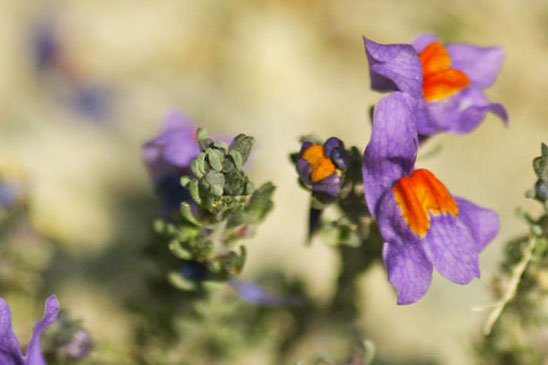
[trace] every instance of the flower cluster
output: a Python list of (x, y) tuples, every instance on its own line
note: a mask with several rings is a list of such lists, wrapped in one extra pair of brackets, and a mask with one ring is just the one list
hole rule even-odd
[(379, 91), (393, 91), (377, 104), (374, 113), (371, 139), (364, 153), (362, 171), (365, 196), (372, 217), (376, 220), (385, 243), (382, 253), (389, 279), (398, 292), (398, 304), (410, 304), (424, 296), (430, 285), (434, 266), (445, 278), (459, 284), (467, 284), (475, 277), (480, 276), (478, 255), (499, 231), (498, 215), (493, 211), (480, 207), (465, 199), (455, 196), (428, 170), (415, 168), (419, 138), (442, 132), (460, 134), (470, 132), (479, 125), (489, 110), (508, 122), (507, 112), (501, 104), (490, 102), (482, 91), (494, 82), (499, 72), (504, 56), (502, 49), (495, 47), (478, 47), (462, 44), (442, 45), (435, 36), (429, 34), (418, 37), (412, 44), (383, 45), (364, 38), (372, 88)]

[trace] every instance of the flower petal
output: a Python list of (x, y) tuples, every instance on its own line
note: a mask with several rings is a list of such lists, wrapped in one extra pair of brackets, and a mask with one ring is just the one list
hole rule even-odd
[(423, 34), (416, 37), (412, 44), (417, 53), (418, 53), (422, 52), (425, 47), (431, 43), (435, 42), (439, 42), (438, 38), (434, 34), (426, 33), (428, 34)]
[(195, 139), (194, 134), (197, 127), (187, 118), (178, 112), (174, 112), (166, 117), (163, 128), (159, 135), (146, 142), (143, 146), (143, 159), (152, 178), (156, 181), (163, 179), (165, 176), (176, 174), (180, 168), (187, 168), (191, 162), (200, 152), (199, 146)]
[(402, 216), (401, 211), (396, 202), (393, 192), (390, 188), (380, 199), (378, 211), (378, 225), (385, 242), (383, 250), (383, 256), (389, 280), (396, 289), (398, 293), (398, 304), (410, 304), (418, 300), (425, 295), (430, 285), (433, 267), (424, 252), (419, 242), (419, 237), (412, 232)]
[(475, 277), (480, 277), (478, 251), (473, 237), (467, 226), (459, 219), (447, 214), (441, 214), (439, 215), (431, 215), (431, 223), (430, 228), (425, 238), (421, 241), (421, 245), (426, 255), (436, 268), (443, 276), (452, 281), (459, 284), (467, 284)]
[(417, 98), (422, 97), (422, 68), (420, 60), (416, 51), (411, 45), (403, 44), (397, 44), (385, 45), (374, 42), (364, 37), (365, 48), (369, 64), (371, 84), (372, 88), (379, 91), (392, 91), (397, 90), (406, 92)]
[(444, 101), (431, 102), (424, 104), (429, 114), (429, 118), (418, 118), (418, 130), (421, 135), (429, 135), (444, 131), (460, 134), (468, 133), (477, 127), (483, 120), (489, 110), (497, 115), (507, 124), (508, 122), (508, 116), (504, 107), (500, 104), (490, 102), (481, 90), (470, 86)]
[(383, 193), (388, 189), (401, 177), (407, 175), (412, 171), (416, 157), (418, 145), (415, 112), (416, 100), (404, 93), (396, 92), (381, 99), (375, 109), (373, 127), (370, 141), (365, 151), (362, 168), (366, 200), (371, 213), (376, 215), (378, 201)]
[(497, 47), (480, 47), (464, 44), (451, 44), (446, 47), (451, 57), (451, 67), (462, 71), (466, 73), (470, 79), (471, 85), (483, 89), (487, 88), (493, 84), (500, 71), (505, 57), (503, 48)]
[(183, 167), (188, 167), (193, 159), (200, 153), (200, 149), (195, 137), (195, 132), (197, 128), (190, 120), (179, 113), (173, 113), (167, 117), (164, 131), (161, 136), (164, 143), (165, 148), (163, 154), (164, 158), (170, 163), (176, 166)]
[(396, 288), (398, 295), (397, 303), (400, 305), (414, 303), (425, 295), (430, 285), (432, 278), (433, 265), (429, 262), (422, 249), (418, 244), (393, 241), (391, 242), (386, 242), (383, 249), (383, 258), (386, 266), (389, 282)]
[(46, 301), (45, 306), (45, 310), (43, 318), (35, 325), (33, 335), (27, 348), (24, 365), (47, 365), (43, 357), (40, 347), (40, 339), (42, 331), (47, 327), (54, 323), (57, 317), (59, 310), (59, 303), (55, 295), (51, 295)]
[(475, 248), (478, 253), (482, 251), (485, 247), (497, 234), (499, 230), (499, 219), (498, 215), (495, 211), (481, 207), (465, 199), (456, 196), (455, 199), (459, 208), (459, 219), (467, 226), (473, 237), (475, 242)]
[(7, 365), (18, 365), (22, 364), (23, 359), (17, 339), (12, 329), (11, 318), (11, 312), (8, 303), (2, 298), (0, 298), (0, 363)]

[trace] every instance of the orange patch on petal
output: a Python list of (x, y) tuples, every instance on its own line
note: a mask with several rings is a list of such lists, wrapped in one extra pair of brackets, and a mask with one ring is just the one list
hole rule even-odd
[(436, 41), (427, 45), (419, 56), (422, 65), (423, 79), (423, 92), (424, 96), (427, 101), (434, 101), (443, 99), (457, 92), (470, 85), (469, 77), (463, 72), (450, 67), (451, 63), (450, 55), (444, 46)]
[(311, 166), (311, 178), (312, 182), (316, 182), (320, 181), (329, 176), (336, 170), (335, 166), (329, 158), (325, 157), (324, 153), (323, 146), (319, 145), (312, 145), (303, 152), (302, 156)]
[(455, 217), (458, 215), (458, 207), (454, 199), (443, 184), (429, 171), (425, 169), (420, 169), (413, 172), (410, 176), (400, 178), (392, 188), (396, 202), (400, 208), (404, 219), (412, 231), (420, 236), (424, 236), (428, 232), (430, 225), (430, 217), (429, 212), (436, 214), (441, 214), (448, 213)]

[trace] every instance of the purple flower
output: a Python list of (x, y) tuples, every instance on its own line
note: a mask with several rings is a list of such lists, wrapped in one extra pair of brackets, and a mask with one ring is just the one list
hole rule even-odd
[(497, 233), (499, 225), (497, 213), (478, 206), (462, 198), (452, 195), (443, 184), (428, 170), (415, 168), (418, 143), (416, 119), (416, 100), (408, 94), (396, 92), (382, 98), (375, 109), (372, 136), (364, 154), (362, 169), (366, 200), (370, 211), (377, 222), (384, 241), (383, 256), (389, 279), (398, 292), (398, 304), (410, 304), (424, 296), (431, 283), (433, 267), (443, 276), (457, 284), (466, 284), (480, 275), (478, 255)]
[(42, 331), (56, 320), (59, 309), (59, 304), (55, 294), (46, 299), (44, 317), (35, 326), (31, 340), (27, 348), (25, 357), (22, 355), (17, 338), (16, 338), (11, 325), (11, 312), (8, 303), (2, 298), (0, 298), (0, 364), (5, 365), (45, 365), (46, 363), (43, 357), (40, 347), (40, 339)]
[(499, 47), (480, 47), (464, 44), (450, 44), (444, 47), (434, 35), (426, 34), (418, 37), (412, 44), (397, 44), (383, 45), (364, 38), (366, 53), (369, 64), (371, 87), (379, 91), (401, 91), (409, 94), (418, 100), (417, 115), (418, 131), (420, 135), (430, 135), (445, 131), (456, 134), (468, 133), (477, 127), (489, 111), (495, 113), (507, 124), (509, 118), (502, 104), (490, 102), (483, 91), (494, 83), (504, 60), (504, 51)]
[(337, 138), (331, 137), (322, 145), (313, 143), (309, 141), (305, 141), (302, 145), (300, 152), (297, 158), (296, 165), (299, 176), (302, 183), (314, 192), (320, 193), (325, 195), (329, 198), (334, 198), (338, 195), (343, 183), (343, 176), (348, 164), (348, 155), (344, 148), (343, 142)]

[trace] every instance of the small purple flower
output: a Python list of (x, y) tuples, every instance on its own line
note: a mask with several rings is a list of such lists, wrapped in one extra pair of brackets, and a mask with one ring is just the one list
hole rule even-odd
[(35, 326), (31, 340), (27, 348), (25, 357), (22, 355), (17, 338), (16, 338), (11, 325), (11, 312), (8, 303), (2, 298), (0, 298), (0, 364), (5, 365), (45, 365), (46, 363), (43, 357), (40, 347), (40, 338), (43, 330), (55, 322), (59, 309), (59, 304), (55, 294), (46, 299), (44, 317)]
[(365, 151), (362, 169), (366, 201), (385, 241), (383, 255), (389, 279), (398, 292), (398, 304), (410, 304), (422, 298), (429, 288), (434, 266), (441, 275), (458, 284), (466, 284), (480, 275), (478, 255), (497, 233), (499, 225), (497, 212), (477, 206), (469, 201), (451, 194), (443, 184), (428, 170), (415, 168), (418, 144), (416, 117), (416, 99), (405, 93), (395, 92), (380, 100), (375, 110), (371, 139)]
[(508, 122), (507, 112), (501, 104), (491, 102), (482, 91), (494, 83), (504, 60), (504, 51), (499, 47), (480, 47), (464, 44), (450, 44), (444, 47), (433, 34), (420, 35), (412, 44), (397, 44), (383, 45), (364, 38), (366, 53), (368, 59), (372, 89), (380, 91), (401, 91), (409, 94), (418, 100), (417, 115), (418, 131), (420, 135), (430, 135), (442, 132), (458, 134), (468, 133), (477, 127), (489, 111), (497, 115), (506, 123)]
[(325, 194), (330, 198), (334, 198), (338, 195), (343, 183), (343, 175), (347, 167), (349, 158), (342, 141), (335, 137), (331, 137), (322, 145), (313, 143), (309, 141), (303, 142), (300, 152), (297, 158), (296, 165), (299, 176), (302, 183), (314, 192)]

